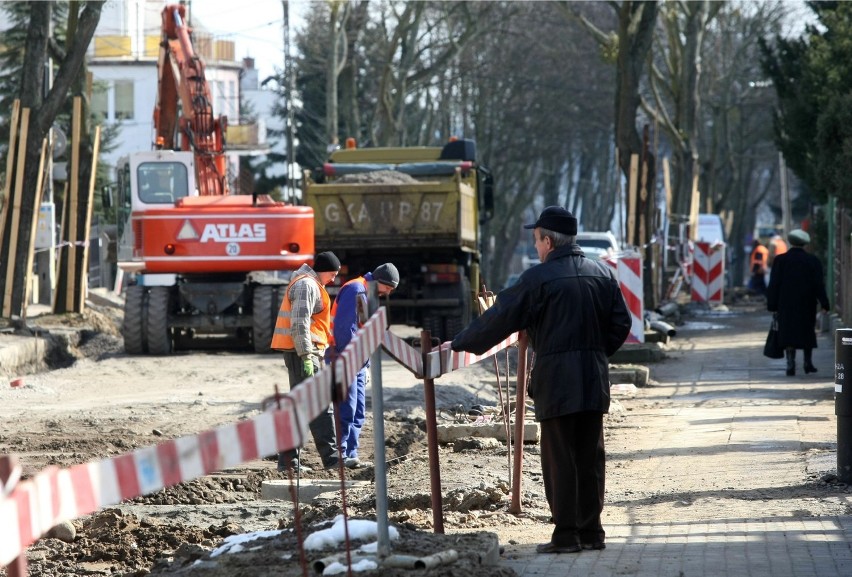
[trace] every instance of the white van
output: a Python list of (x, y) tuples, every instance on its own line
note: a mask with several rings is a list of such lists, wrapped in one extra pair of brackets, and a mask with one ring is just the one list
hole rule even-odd
[(725, 235), (723, 223), (721, 217), (716, 214), (703, 213), (698, 215), (697, 230), (693, 240), (700, 242), (704, 242), (712, 244), (725, 244)]

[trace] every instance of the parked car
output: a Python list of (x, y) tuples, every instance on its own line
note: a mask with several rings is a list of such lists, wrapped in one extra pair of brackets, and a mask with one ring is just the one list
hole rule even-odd
[(576, 242), (580, 247), (588, 258), (600, 258), (612, 255), (620, 251), (619, 245), (615, 236), (609, 231), (604, 232), (592, 231), (583, 231), (577, 233)]

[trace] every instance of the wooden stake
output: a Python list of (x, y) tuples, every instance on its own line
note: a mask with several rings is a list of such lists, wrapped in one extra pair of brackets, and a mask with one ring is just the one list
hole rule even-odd
[(63, 197), (65, 200), (62, 205), (62, 212), (60, 216), (60, 234), (59, 259), (59, 270), (60, 274), (57, 275), (57, 282), (52, 299), (52, 312), (57, 312), (57, 303), (62, 302), (58, 299), (65, 299), (65, 294), (59, 295), (59, 289), (62, 288), (61, 278), (62, 263), (65, 262), (67, 270), (67, 263), (69, 256), (69, 252), (61, 249), (65, 248), (60, 243), (64, 241), (67, 242), (67, 224), (66, 220), (68, 212), (68, 183), (66, 179), (63, 189)]
[(24, 300), (22, 304), (23, 318), (26, 318), (26, 310), (29, 302), (33, 261), (35, 249), (35, 243), (41, 202), (43, 197), (44, 175), (46, 161), (48, 142), (47, 137), (43, 141), (39, 164), (39, 170), (34, 201), (33, 213), (31, 225), (29, 247), (25, 272), (25, 277)]
[(628, 203), (627, 228), (628, 244), (633, 246), (636, 242), (636, 216), (638, 177), (638, 170), (639, 158), (637, 154), (632, 154), (630, 161), (630, 168), (628, 186)]
[(666, 203), (666, 222), (670, 221), (672, 211), (671, 207), (672, 201), (672, 194), (670, 180), (670, 167), (668, 158), (664, 157), (662, 161), (664, 184)]
[(700, 206), (700, 192), (698, 188), (699, 181), (698, 168), (698, 164), (696, 160), (693, 167), (693, 176), (692, 191), (690, 209), (690, 217), (689, 221), (690, 225), (690, 239), (694, 241), (697, 239), (698, 230), (697, 229), (697, 223)]
[(13, 170), (16, 150), (15, 143), (17, 138), (20, 113), (20, 100), (14, 99), (11, 119), (6, 171), (6, 179), (4, 185), (4, 196), (5, 200), (2, 213), (0, 216), (0, 245), (2, 245), (5, 229), (6, 216), (12, 201), (11, 194), (11, 186), (13, 178)]
[(12, 317), (12, 305), (13, 283), (17, 250), (17, 237), (20, 226), (20, 215), (23, 192), (23, 178), (26, 161), (26, 150), (30, 109), (23, 107), (21, 117), (21, 130), (18, 147), (14, 200), (10, 233), (10, 237), (6, 277), (6, 288), (3, 303), (3, 316), (7, 318)]
[(82, 127), (82, 101), (81, 97), (75, 97), (73, 101), (72, 130), (70, 186), (70, 199), (66, 197), (69, 231), (68, 239), (70, 243), (66, 268), (65, 307), (66, 312), (74, 310), (74, 288), (76, 284), (77, 246), (78, 237), (77, 224), (79, 205), (78, 193), (79, 185), (80, 142)]
[(83, 239), (84, 237), (83, 253), (81, 273), (80, 293), (77, 312), (82, 313), (85, 307), (85, 298), (87, 289), (88, 277), (89, 243), (90, 232), (93, 208), (93, 201), (96, 182), (96, 178), (99, 150), (101, 127), (97, 125), (93, 139), (93, 153), (88, 195), (88, 201), (86, 218)]

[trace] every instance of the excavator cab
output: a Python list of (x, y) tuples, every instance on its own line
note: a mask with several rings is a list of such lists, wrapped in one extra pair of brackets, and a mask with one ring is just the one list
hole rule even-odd
[(179, 198), (189, 196), (187, 170), (184, 164), (176, 162), (147, 162), (137, 165), (137, 176), (139, 184), (139, 200), (146, 204), (172, 204)]

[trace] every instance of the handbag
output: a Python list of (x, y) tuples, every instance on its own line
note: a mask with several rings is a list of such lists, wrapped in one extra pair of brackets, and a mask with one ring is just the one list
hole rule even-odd
[(769, 331), (766, 338), (763, 352), (764, 356), (773, 359), (780, 359), (785, 357), (784, 348), (781, 344), (778, 326), (777, 314), (773, 314), (773, 316)]

